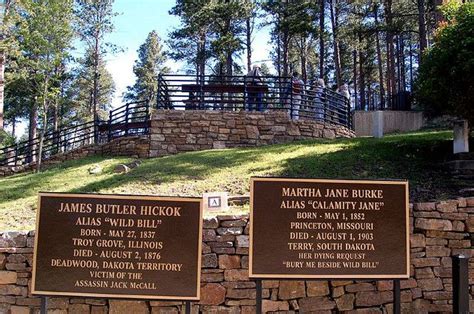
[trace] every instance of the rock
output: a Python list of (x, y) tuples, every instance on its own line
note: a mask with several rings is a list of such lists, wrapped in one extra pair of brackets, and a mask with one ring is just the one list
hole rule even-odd
[(336, 305), (336, 303), (335, 302), (330, 300), (326, 297), (309, 297), (305, 298), (302, 298), (299, 302), (300, 312), (303, 313), (313, 312), (316, 311), (331, 310), (335, 309)]
[(10, 231), (12, 232), (7, 232), (3, 233), (0, 237), (0, 248), (21, 248), (26, 247), (27, 238), (27, 234), (22, 232)]
[(346, 294), (335, 300), (336, 302), (337, 310), (340, 311), (345, 311), (352, 310), (354, 307), (355, 294)]
[(262, 313), (274, 312), (281, 311), (287, 311), (289, 310), (289, 306), (288, 302), (284, 301), (278, 301), (266, 300), (262, 300)]
[(84, 304), (70, 304), (68, 310), (68, 314), (78, 314), (89, 313), (90, 311), (90, 305)]
[(293, 280), (289, 281), (281, 281), (278, 295), (279, 299), (284, 300), (294, 299), (304, 297), (306, 296), (305, 287), (305, 282), (303, 281), (298, 281)]
[(205, 268), (216, 268), (218, 265), (218, 261), (217, 254), (206, 254), (202, 256), (202, 267)]
[(428, 230), (437, 230), (448, 231), (452, 230), (453, 227), (451, 221), (447, 220), (437, 219), (433, 219), (417, 218), (415, 221), (415, 228), (419, 229)]
[(458, 201), (454, 200), (450, 200), (452, 201), (442, 201), (436, 204), (436, 209), (440, 212), (448, 213), (449, 212), (453, 212), (457, 211)]
[(347, 285), (345, 288), (347, 292), (354, 292), (367, 291), (371, 291), (375, 290), (375, 286), (371, 283), (357, 283), (355, 284)]
[(393, 300), (393, 292), (391, 291), (373, 292), (367, 292), (363, 291), (365, 292), (358, 292), (356, 295), (356, 306), (367, 307), (378, 305), (380, 305), (394, 301)]
[(15, 284), (16, 284), (17, 278), (17, 273), (13, 271), (0, 271), (0, 285)]
[(30, 314), (30, 308), (25, 306), (11, 306), (10, 311), (9, 313), (14, 314)]
[(241, 265), (241, 259), (239, 255), (220, 255), (219, 258), (219, 268), (222, 269), (239, 269)]
[(114, 171), (116, 173), (127, 173), (131, 170), (130, 169), (128, 166), (123, 164), (118, 164), (120, 165), (115, 166)]
[(240, 235), (236, 237), (236, 241), (237, 247), (243, 247), (248, 248), (249, 246), (249, 236), (247, 235)]
[(426, 256), (429, 257), (443, 257), (450, 256), (451, 251), (449, 248), (442, 246), (427, 246), (426, 249)]
[(410, 247), (412, 248), (425, 247), (426, 245), (425, 236), (422, 234), (412, 234), (410, 237)]
[(226, 281), (249, 281), (249, 271), (246, 269), (231, 269), (229, 270), (225, 270), (224, 275)]
[(419, 279), (418, 282), (418, 286), (424, 291), (429, 291), (442, 290), (443, 288), (442, 280), (439, 278), (432, 278), (428, 279)]
[(201, 298), (199, 303), (203, 305), (219, 305), (225, 302), (226, 294), (226, 289), (222, 285), (215, 283), (209, 283), (201, 287)]
[(308, 281), (307, 283), (306, 281), (307, 292), (307, 296), (309, 297), (320, 296), (324, 296), (329, 295), (329, 286), (327, 281)]
[(467, 220), (466, 225), (467, 231), (471, 233), (474, 233), (474, 216), (471, 215)]
[(89, 174), (101, 174), (103, 172), (103, 168), (100, 165), (96, 164), (94, 165), (88, 169)]
[(134, 301), (116, 300), (110, 299), (109, 302), (110, 309), (109, 310), (109, 314), (124, 314), (122, 313), (146, 314), (150, 313), (149, 309), (145, 301)]
[(141, 161), (139, 160), (135, 160), (132, 162), (127, 164), (126, 166), (127, 166), (131, 169), (137, 168), (141, 163)]

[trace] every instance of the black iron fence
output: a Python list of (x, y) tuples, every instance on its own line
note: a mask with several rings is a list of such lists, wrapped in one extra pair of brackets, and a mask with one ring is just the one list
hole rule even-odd
[(158, 88), (157, 107), (163, 109), (189, 110), (270, 111), (287, 111), (292, 119), (308, 119), (345, 126), (351, 129), (351, 112), (349, 99), (341, 94), (329, 89), (310, 84), (292, 84), (291, 77), (262, 76), (257, 82), (254, 78), (243, 76), (195, 76), (172, 74), (168, 75), (160, 75), (158, 81)]
[[(292, 119), (306, 119), (348, 127), (352, 128), (351, 111), (349, 99), (338, 93), (329, 89), (302, 83), (294, 84), (289, 77), (264, 76), (257, 80), (244, 76), (194, 76), (173, 74), (158, 76), (157, 108), (175, 110), (203, 110), (256, 111), (260, 112), (271, 111), (278, 111), (287, 112)], [(110, 111), (108, 121), (93, 121), (61, 128), (56, 131), (49, 131), (41, 138), (40, 136), (0, 149), (0, 166), (19, 166), (38, 161), (41, 147), (41, 159), (45, 160), (59, 153), (64, 153), (89, 144), (103, 143), (122, 136), (148, 134), (150, 126), (150, 106), (148, 100), (130, 103)]]
[[(147, 100), (141, 102), (129, 103), (110, 112), (108, 121), (91, 121), (84, 123), (60, 128), (56, 131), (49, 131), (44, 134), (42, 142), (41, 155), (42, 160), (46, 160), (55, 155), (60, 153), (64, 153), (87, 145), (106, 142), (118, 137), (132, 135), (147, 134), (149, 129), (149, 104)], [(41, 136), (38, 136), (30, 140), (19, 142), (13, 145), (0, 149), (0, 166), (19, 166), (35, 162), (39, 159)]]

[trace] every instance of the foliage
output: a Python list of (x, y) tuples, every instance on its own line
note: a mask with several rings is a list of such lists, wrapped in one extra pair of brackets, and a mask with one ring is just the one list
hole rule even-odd
[(166, 73), (171, 70), (165, 66), (166, 58), (160, 39), (156, 31), (153, 31), (148, 34), (146, 41), (138, 48), (138, 58), (135, 62), (133, 71), (137, 79), (134, 85), (127, 88), (127, 92), (124, 96), (125, 100), (130, 101), (135, 101), (148, 100), (152, 103), (156, 103), (157, 85), (157, 78), (160, 73)]
[(171, 49), (170, 57), (176, 60), (184, 60), (194, 73), (201, 74), (205, 73), (206, 63), (211, 57), (214, 62), (209, 68), (218, 68), (218, 75), (226, 74), (230, 76), (237, 65), (234, 59), (244, 48), (242, 37), (245, 31), (245, 21), (252, 16), (255, 4), (250, 0), (240, 1), (223, 1), (209, 0), (196, 2), (196, 1), (177, 0), (169, 14), (180, 16), (181, 25), (170, 33), (168, 43)]
[[(78, 60), (78, 65), (73, 71), (73, 80), (71, 85), (67, 92), (71, 113), (75, 115), (77, 120), (84, 122), (92, 120), (94, 116), (94, 104), (93, 93), (94, 87), (95, 69), (93, 57), (93, 52), (89, 50), (84, 57)], [(97, 105), (98, 117), (105, 120), (108, 116), (108, 112), (111, 108), (110, 107), (115, 90), (115, 84), (111, 75), (106, 68), (106, 65), (103, 56), (99, 56), (98, 71), (98, 81)]]
[(451, 114), (468, 120), (474, 126), (474, 86), (471, 81), (474, 76), (474, 3), (469, 3), (458, 5), (452, 3), (443, 8), (447, 15), (447, 21), (437, 33), (434, 45), (426, 53), (423, 57), (417, 83), (416, 95), (419, 102), (431, 115)]
[(15, 140), (13, 136), (12, 136), (4, 130), (0, 129), (0, 148), (8, 146), (15, 144)]
[[(101, 89), (106, 83), (101, 81), (101, 73), (105, 68), (105, 57), (107, 53), (119, 51), (119, 48), (111, 43), (105, 41), (105, 36), (114, 30), (113, 17), (117, 15), (113, 10), (113, 6), (114, 0), (76, 0), (76, 13), (77, 20), (76, 31), (80, 38), (87, 47), (85, 59), (90, 62), (88, 66), (92, 65), (93, 72), (92, 81), (92, 86), (90, 86), (91, 106), (90, 111), (93, 113), (94, 117), (98, 117), (101, 106), (100, 100), (101, 96)], [(88, 69), (83, 70), (88, 71)]]

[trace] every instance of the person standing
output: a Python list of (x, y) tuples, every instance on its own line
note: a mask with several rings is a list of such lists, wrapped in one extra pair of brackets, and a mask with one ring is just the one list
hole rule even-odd
[(324, 79), (320, 78), (316, 80), (315, 85), (315, 99), (314, 103), (315, 107), (315, 116), (316, 120), (323, 121), (324, 121), (325, 111), (325, 98), (326, 98), (324, 93), (325, 88), (325, 84)]
[(253, 110), (262, 111), (263, 103), (263, 91), (258, 89), (263, 86), (263, 78), (261, 73), (261, 69), (258, 65), (254, 65), (251, 71), (248, 72), (245, 78), (245, 82), (247, 87), (247, 110), (251, 111)]
[(299, 115), (302, 97), (302, 95), (304, 83), (299, 77), (299, 73), (298, 72), (294, 72), (292, 76), (291, 86), (291, 90), (292, 96), (291, 94), (290, 111), (290, 117), (291, 117), (295, 120), (299, 120)]

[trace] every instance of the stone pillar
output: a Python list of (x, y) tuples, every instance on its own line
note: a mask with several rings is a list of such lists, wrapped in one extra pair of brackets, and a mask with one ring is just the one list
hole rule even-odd
[(469, 132), (468, 121), (466, 120), (459, 120), (455, 122), (454, 127), (454, 131), (453, 150), (454, 154), (461, 153), (469, 152)]
[(373, 116), (373, 136), (376, 138), (382, 138), (384, 133), (384, 115), (383, 111), (379, 110), (378, 111), (374, 111)]

